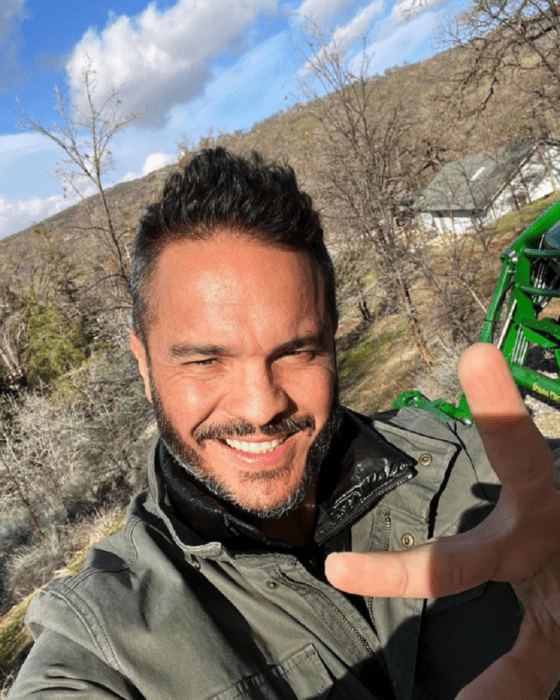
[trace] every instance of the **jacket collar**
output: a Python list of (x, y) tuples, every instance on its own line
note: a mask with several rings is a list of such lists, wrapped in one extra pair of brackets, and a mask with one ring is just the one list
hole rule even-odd
[(328, 455), (321, 469), (318, 497), (318, 516), (314, 538), (318, 544), (322, 544), (342, 530), (352, 525), (381, 501), (384, 496), (415, 476), (415, 460), (389, 442), (375, 429), (369, 418), (344, 408), (341, 426), (334, 439)]
[[(318, 490), (318, 514), (314, 536), (315, 542), (320, 545), (358, 520), (388, 493), (412, 478), (416, 472), (413, 468), (415, 460), (387, 441), (372, 425), (372, 420), (343, 407), (340, 424), (321, 469)], [(285, 542), (267, 538), (256, 526), (254, 519), (211, 495), (174, 460), (160, 439), (155, 447), (151, 485), (152, 494), (160, 508), (173, 524), (177, 522), (198, 534), (201, 542), (218, 541), (229, 547), (237, 548), (270, 546), (287, 551), (293, 547)]]

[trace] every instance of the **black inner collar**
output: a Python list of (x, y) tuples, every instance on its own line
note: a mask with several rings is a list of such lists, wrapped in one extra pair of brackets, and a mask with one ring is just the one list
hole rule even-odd
[[(372, 428), (369, 419), (342, 408), (342, 419), (320, 471), (317, 498), (317, 518), (313, 536), (304, 550), (316, 554), (317, 548), (361, 517), (377, 503), (388, 492), (414, 475), (414, 460), (386, 440)], [(160, 440), (156, 453), (156, 473), (163, 481), (164, 488), (173, 516), (193, 530), (204, 540), (221, 542), (230, 549), (292, 551), (303, 550), (287, 542), (265, 536), (257, 526), (257, 519), (231, 504), (222, 502), (182, 468)]]

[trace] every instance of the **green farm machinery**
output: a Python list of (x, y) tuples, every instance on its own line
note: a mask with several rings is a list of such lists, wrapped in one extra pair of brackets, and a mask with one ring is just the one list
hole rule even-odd
[[(497, 346), (502, 350), (517, 385), (532, 391), (560, 409), (560, 381), (558, 377), (558, 369), (560, 365), (560, 320), (542, 315), (543, 311), (553, 297), (560, 297), (560, 200), (558, 200), (529, 226), (501, 256), (503, 266), (484, 323), (480, 340)], [(401, 394), (393, 403), (394, 408), (412, 406), (431, 411), (447, 422), (451, 418), (471, 423), (472, 419), (464, 394), (456, 406), (441, 399), (431, 401), (418, 391), (408, 391)], [(550, 377), (526, 366), (529, 348), (538, 346), (552, 354), (555, 361), (556, 377)]]

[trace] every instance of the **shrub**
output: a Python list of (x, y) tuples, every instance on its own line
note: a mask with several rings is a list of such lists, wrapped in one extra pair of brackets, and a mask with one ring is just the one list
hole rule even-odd
[[(135, 364), (128, 351), (113, 348), (112, 352), (89, 358), (80, 369), (64, 376), (63, 391), (57, 379), (54, 393), (28, 392), (6, 401), (4, 406), (5, 420), (0, 423), (0, 509), (7, 517), (4, 536), (9, 551), (0, 574), (6, 600), (17, 599), (49, 578), (73, 552), (71, 527), (89, 519), (94, 513), (113, 508), (124, 508), (134, 491), (145, 486), (145, 463), (152, 409), (145, 398)], [(26, 527), (18, 540), (9, 519), (18, 511)], [(37, 542), (29, 541), (32, 533)]]
[(23, 316), (26, 329), (25, 337), (22, 346), (22, 355), (27, 381), (32, 385), (44, 384), (50, 385), (59, 377), (73, 368), (80, 366), (86, 358), (87, 340), (86, 335), (78, 322), (68, 317), (61, 306), (50, 297), (40, 303), (32, 292), (27, 299)]

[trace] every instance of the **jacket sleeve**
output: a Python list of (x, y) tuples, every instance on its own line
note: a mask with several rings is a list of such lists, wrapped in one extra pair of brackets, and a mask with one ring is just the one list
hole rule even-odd
[(104, 625), (95, 623), (95, 616), (87, 613), (87, 608), (77, 606), (75, 598), (68, 594), (64, 579), (56, 579), (35, 595), (30, 605), (25, 621), (35, 640), (30, 652), (8, 694), (8, 700), (64, 700), (75, 697), (79, 691), (80, 700), (143, 700), (143, 696), (135, 689), (122, 671), (112, 652), (112, 647), (104, 632)]
[(131, 688), (124, 677), (85, 648), (51, 630), (44, 630), (37, 639), (8, 694), (8, 700), (70, 700), (79, 692), (80, 700), (143, 700), (142, 696)]
[(134, 690), (123, 676), (90, 651), (72, 640), (52, 630), (44, 629), (39, 633), (35, 630), (36, 641), (29, 654), (8, 694), (8, 700), (67, 700), (75, 698), (78, 692), (81, 700), (143, 700), (142, 696)]
[(8, 694), (8, 700), (63, 700), (74, 698), (79, 691), (80, 700), (143, 700), (142, 696), (130, 686), (122, 675), (110, 667), (94, 654), (75, 642), (51, 630), (45, 629), (40, 632), (32, 649)]

